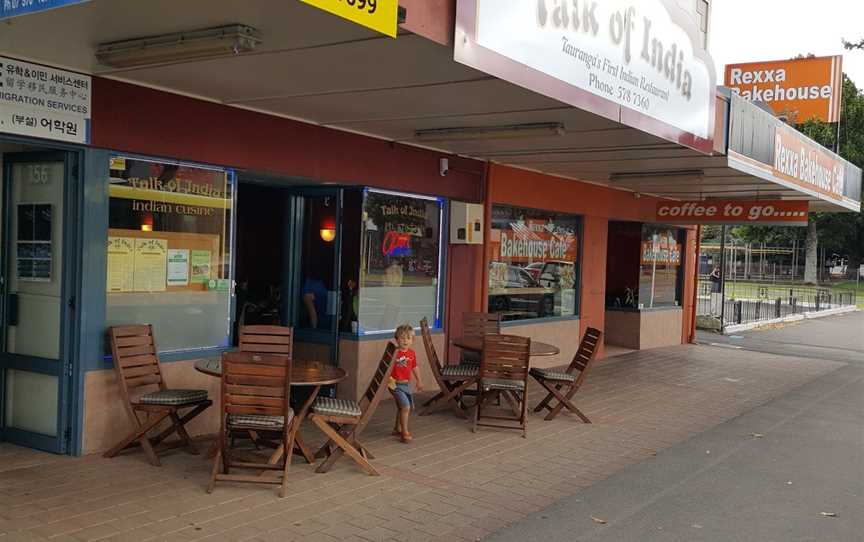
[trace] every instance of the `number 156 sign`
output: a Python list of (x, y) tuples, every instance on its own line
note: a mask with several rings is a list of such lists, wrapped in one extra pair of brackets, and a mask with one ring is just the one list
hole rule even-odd
[(398, 0), (300, 0), (303, 2), (389, 36), (395, 38), (397, 32)]

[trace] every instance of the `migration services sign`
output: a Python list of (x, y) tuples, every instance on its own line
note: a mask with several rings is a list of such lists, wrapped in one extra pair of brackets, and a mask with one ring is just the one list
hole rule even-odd
[(705, 152), (711, 152), (714, 126), (715, 74), (712, 58), (699, 45), (696, 21), (672, 0), (574, 0), (570, 1), (536, 0), (458, 0), (455, 57), (457, 61), (539, 93), (621, 123)]
[(778, 116), (784, 116), (794, 123), (802, 123), (813, 118), (830, 123), (839, 122), (842, 93), (842, 56), (830, 56), (793, 59), (789, 60), (726, 65), (725, 74), (725, 85), (744, 99), (752, 101), (761, 101), (769, 105)]
[(0, 20), (17, 16), (39, 12), (65, 6), (87, 2), (88, 0), (0, 0)]
[(92, 82), (91, 77), (71, 72), (7, 58), (0, 56), (0, 133), (5, 133), (84, 144), (90, 141)]

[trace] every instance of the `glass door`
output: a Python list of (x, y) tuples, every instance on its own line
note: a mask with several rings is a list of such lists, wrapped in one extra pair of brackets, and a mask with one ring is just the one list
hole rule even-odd
[(342, 231), (342, 190), (334, 188), (307, 188), (292, 191), (290, 207), (293, 227), (289, 237), (291, 246), (287, 253), (291, 261), (287, 262), (283, 291), (292, 293), (285, 301), (286, 311), (295, 330), (294, 348), (296, 359), (322, 361), (334, 364), (338, 363), (338, 339), (341, 310), (341, 289), (340, 280)]
[(71, 188), (70, 175), (77, 170), (77, 154), (59, 152), (41, 153), (8, 153), (3, 155), (3, 255), (0, 282), (2, 286), (2, 323), (0, 331), (0, 436), (3, 440), (52, 452), (67, 452), (71, 435), (67, 429), (66, 402), (72, 370), (72, 349), (66, 346), (72, 335), (74, 300), (63, 262), (75, 253), (67, 248), (74, 245), (73, 228), (64, 228), (64, 223), (74, 224), (70, 217), (74, 207), (69, 205)]

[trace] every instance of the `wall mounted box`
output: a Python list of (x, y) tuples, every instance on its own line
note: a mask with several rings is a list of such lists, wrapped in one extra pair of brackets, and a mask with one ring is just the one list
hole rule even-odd
[(470, 244), (482, 245), (484, 241), (484, 232), (485, 228), (484, 219), (484, 208), (482, 204), (476, 204), (457, 201), (451, 201), (450, 206), (450, 244)]

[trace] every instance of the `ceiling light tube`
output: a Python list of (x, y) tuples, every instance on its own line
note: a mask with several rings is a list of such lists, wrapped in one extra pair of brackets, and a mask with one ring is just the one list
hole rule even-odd
[(704, 177), (704, 170), (678, 170), (654, 171), (646, 170), (648, 171), (628, 172), (614, 172), (609, 174), (609, 180), (612, 181), (636, 179), (664, 178), (685, 177)]
[(97, 46), (96, 57), (101, 64), (117, 68), (128, 68), (190, 60), (199, 60), (240, 54), (252, 51), (261, 43), (260, 35), (254, 27), (238, 24), (219, 27), (105, 43)]
[(416, 130), (415, 139), (419, 141), (428, 142), (457, 141), (486, 140), (513, 139), (519, 139), (543, 137), (559, 137), (565, 134), (565, 126), (560, 123), (535, 123), (529, 124), (498, 126), (442, 128)]

